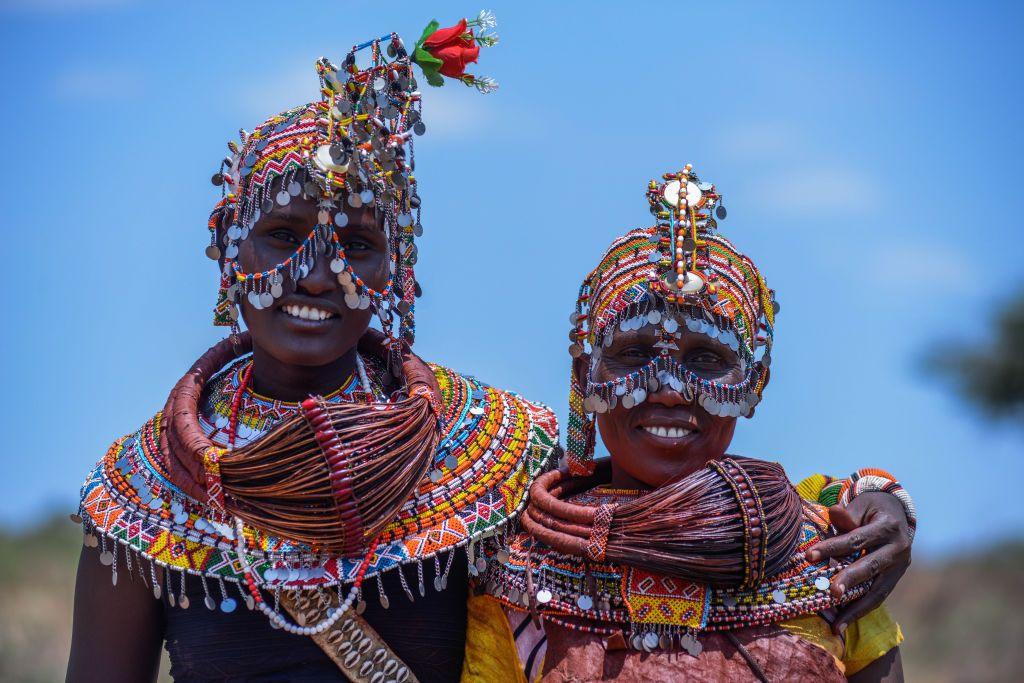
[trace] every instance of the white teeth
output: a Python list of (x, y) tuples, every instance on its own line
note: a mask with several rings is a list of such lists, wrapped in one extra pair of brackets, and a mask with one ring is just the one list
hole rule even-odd
[(281, 309), (287, 314), (294, 317), (306, 320), (319, 321), (334, 317), (334, 314), (328, 311), (314, 307), (291, 305), (286, 305)]
[(677, 427), (649, 426), (644, 426), (643, 429), (649, 433), (662, 438), (682, 438), (690, 434), (690, 430)]

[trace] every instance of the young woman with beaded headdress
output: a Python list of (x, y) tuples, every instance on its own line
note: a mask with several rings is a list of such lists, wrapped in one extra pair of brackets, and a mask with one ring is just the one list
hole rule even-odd
[[(544, 407), (441, 367), (426, 365), (412, 355), (420, 201), (412, 165), (414, 137), (425, 132), (414, 62), (431, 85), (448, 76), (487, 92), (494, 83), (464, 73), (483, 45), (494, 44), (493, 18), (486, 13), (446, 29), (432, 22), (411, 51), (393, 33), (355, 47), (339, 67), (324, 59), (317, 61), (321, 98), (272, 117), (235, 143), (212, 181), (225, 192), (211, 216), (208, 255), (223, 273), (215, 321), (234, 327), (232, 335), (198, 360), (173, 390), (163, 410), (139, 430), (117, 441), (85, 480), (79, 514), (86, 530), (76, 589), (74, 633), (68, 680), (152, 681), (164, 642), (175, 680), (297, 680), (450, 681), (460, 677), (466, 638), (468, 575), (484, 568), (474, 546), (511, 520), (524, 505), (527, 487), (557, 446), (554, 415)], [(375, 316), (383, 333), (369, 329)]]
[[(514, 520), (525, 505), (527, 488), (556, 452), (557, 426), (550, 410), (442, 367), (425, 365), (411, 353), (420, 199), (410, 165), (413, 137), (424, 132), (413, 62), (431, 85), (451, 76), (486, 92), (494, 83), (464, 72), (490, 38), (491, 16), (485, 14), (442, 30), (432, 21), (410, 54), (394, 33), (355, 47), (339, 68), (323, 58), (317, 64), (322, 98), (272, 117), (231, 147), (213, 181), (226, 191), (210, 218), (209, 255), (223, 273), (215, 322), (233, 327), (233, 335), (199, 359), (173, 390), (161, 412), (137, 431), (117, 441), (86, 478), (78, 515), (86, 530), (76, 591), (75, 622), (68, 680), (148, 680), (154, 677), (161, 643), (166, 643), (175, 679), (375, 680), (495, 680), (485, 665), (490, 644), (470, 636), (488, 633), (487, 615), (467, 606), (468, 577), (488, 569), (478, 544)], [(865, 545), (894, 546), (868, 524), (861, 530)], [(367, 52), (370, 64), (360, 67), (355, 57)], [(369, 329), (374, 316), (384, 332)], [(237, 331), (240, 316), (249, 331)]]
[[(504, 540), (483, 582), (488, 595), (475, 610), (489, 615), (495, 663), (519, 679), (538, 677), (545, 681), (759, 680), (764, 681), (901, 680), (899, 628), (879, 605), (906, 566), (896, 555), (908, 548), (916, 522), (911, 499), (893, 478), (880, 470), (863, 470), (843, 482), (815, 476), (793, 487), (778, 464), (726, 454), (739, 416), (751, 417), (768, 381), (776, 302), (755, 264), (715, 230), (725, 211), (715, 186), (701, 181), (689, 167), (650, 183), (647, 195), (657, 224), (618, 237), (583, 283), (572, 322), (572, 370), (566, 468), (542, 474), (532, 486), (520, 533)], [(886, 526), (898, 540), (857, 560), (859, 533), (826, 539), (835, 526), (848, 527), (851, 512), (861, 518), (866, 505), (874, 527)], [(598, 428), (611, 457), (595, 466), (593, 453)], [(901, 567), (895, 574), (877, 572), (892, 564)]]

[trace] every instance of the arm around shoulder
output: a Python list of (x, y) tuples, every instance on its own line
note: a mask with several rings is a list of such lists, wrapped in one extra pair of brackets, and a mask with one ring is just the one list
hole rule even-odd
[(111, 583), (111, 569), (101, 564), (98, 549), (82, 547), (77, 574), (74, 607), (72, 642), (66, 679), (67, 683), (90, 683), (94, 681), (156, 681), (162, 641), (162, 603), (154, 598), (150, 588), (131, 572), (123, 572), (117, 587)]

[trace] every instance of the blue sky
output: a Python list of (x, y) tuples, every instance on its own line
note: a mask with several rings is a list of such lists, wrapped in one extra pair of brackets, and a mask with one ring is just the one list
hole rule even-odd
[[(566, 411), (568, 319), (580, 279), (615, 235), (647, 222), (645, 182), (688, 162), (723, 191), (730, 215), (721, 228), (761, 266), (781, 303), (772, 382), (754, 420), (740, 423), (733, 451), (782, 461), (795, 478), (823, 469), (843, 475), (860, 465), (890, 468), (912, 490), (922, 518), (917, 550), (936, 555), (1023, 530), (1024, 511), (996, 481), (1020, 481), (1024, 433), (986, 423), (919, 368), (921, 352), (948, 339), (983, 339), (987, 317), (1024, 279), (1020, 179), (1022, 82), (1021, 7), (1010, 3), (556, 3), (492, 2), (503, 41), (474, 70), (498, 78), (502, 90), (485, 97), (453, 83), (425, 94), (426, 135), (417, 147), (425, 226), (418, 272), (426, 293), (418, 312), (420, 354)], [(71, 508), (86, 469), (114, 439), (152, 415), (192, 360), (224, 333), (208, 324), (217, 275), (204, 256), (206, 216), (217, 194), (208, 182), (228, 139), (279, 110), (316, 97), (315, 59), (322, 54), (339, 60), (353, 43), (394, 30), (411, 42), (433, 16), (446, 25), (481, 7), (452, 2), (156, 3), (109, 0), (0, 0), (0, 52), (4, 74), (3, 255), (8, 326), (1, 338), (0, 522), (21, 524), (43, 509)]]

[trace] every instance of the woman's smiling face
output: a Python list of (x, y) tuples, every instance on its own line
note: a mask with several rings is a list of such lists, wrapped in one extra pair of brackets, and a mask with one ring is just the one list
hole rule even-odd
[[(657, 487), (698, 470), (709, 461), (723, 456), (731, 442), (736, 423), (736, 417), (721, 417), (710, 414), (694, 400), (687, 400), (682, 394), (663, 383), (656, 391), (649, 391), (646, 400), (628, 409), (620, 403), (613, 409), (597, 415), (597, 424), (603, 441), (611, 456), (617, 482)], [(698, 377), (724, 384), (734, 384), (743, 381), (744, 365), (738, 353), (719, 341), (680, 324), (668, 353)], [(615, 331), (612, 342), (593, 363), (592, 380), (597, 383), (610, 381), (640, 370), (661, 354), (659, 345), (665, 338), (657, 325), (647, 325), (637, 330)], [(585, 374), (589, 357), (582, 356), (576, 370)]]
[[(240, 309), (255, 344), (279, 362), (299, 366), (324, 366), (336, 360), (352, 349), (369, 326), (373, 310), (350, 309), (345, 303), (343, 288), (329, 265), (332, 256), (320, 253), (307, 276), (296, 283), (286, 276), (284, 284), (284, 294), (265, 309), (256, 309), (243, 297)], [(240, 243), (237, 261), (244, 272), (260, 272), (271, 268), (292, 256), (318, 222), (319, 207), (316, 201), (299, 195), (283, 206), (277, 205), (257, 221), (248, 237)], [(345, 206), (349, 221), (345, 227), (335, 230), (347, 260), (356, 274), (370, 287), (380, 291), (387, 282), (389, 265), (387, 239), (371, 204), (358, 209)], [(271, 188), (270, 196), (274, 197), (280, 185), (279, 179)]]

